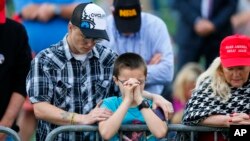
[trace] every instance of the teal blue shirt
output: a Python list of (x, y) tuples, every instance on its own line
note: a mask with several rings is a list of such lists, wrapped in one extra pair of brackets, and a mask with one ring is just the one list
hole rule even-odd
[[(139, 110), (137, 106), (135, 107), (130, 107), (127, 112), (123, 120), (122, 119), (122, 124), (146, 124), (145, 120), (142, 114)], [(121, 104), (122, 102), (122, 97), (111, 97), (104, 99), (102, 104), (101, 107), (104, 108), (111, 110), (112, 112), (116, 112), (116, 111)], [(143, 133), (141, 132), (123, 132), (124, 136), (125, 136), (130, 139), (138, 138), (139, 141), (143, 140)], [(112, 137), (110, 141), (115, 141), (119, 140), (119, 137), (117, 133), (116, 135)], [(148, 140), (152, 141), (155, 140), (155, 139), (150, 133), (148, 137), (147, 135), (147, 140), (150, 141)], [(151, 106), (152, 108), (152, 101), (149, 101)]]

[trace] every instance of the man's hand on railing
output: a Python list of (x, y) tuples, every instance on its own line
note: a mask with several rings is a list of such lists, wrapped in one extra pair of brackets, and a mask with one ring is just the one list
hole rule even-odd
[(89, 114), (84, 115), (80, 115), (78, 114), (75, 118), (75, 123), (78, 124), (93, 124), (100, 121), (103, 121), (109, 118), (113, 113), (111, 111), (104, 108), (100, 108), (100, 106), (102, 102), (103, 101), (100, 101), (93, 110), (90, 111)]
[(153, 101), (153, 109), (157, 109), (155, 108), (159, 107), (163, 110), (166, 120), (171, 119), (173, 115), (174, 111), (172, 104), (173, 103), (171, 103), (162, 97), (162, 96), (155, 94), (152, 99)]

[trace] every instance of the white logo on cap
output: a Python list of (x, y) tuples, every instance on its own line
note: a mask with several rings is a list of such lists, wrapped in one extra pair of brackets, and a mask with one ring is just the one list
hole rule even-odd
[(88, 14), (85, 10), (83, 10), (81, 23), (80, 27), (82, 28), (91, 29), (95, 29), (96, 24), (95, 22), (95, 18), (97, 21), (97, 18), (101, 19), (105, 18), (105, 14), (97, 13), (92, 13)]
[(247, 52), (247, 46), (245, 45), (229, 45), (231, 46), (226, 46), (225, 48), (227, 53), (243, 52)]
[(91, 29), (104, 30), (106, 29), (106, 15), (102, 8), (96, 5), (91, 3), (92, 4), (88, 4), (83, 11), (82, 15), (81, 28)]
[(95, 13), (91, 13), (90, 16), (94, 18), (96, 17), (100, 18), (104, 18), (105, 16), (105, 14)]

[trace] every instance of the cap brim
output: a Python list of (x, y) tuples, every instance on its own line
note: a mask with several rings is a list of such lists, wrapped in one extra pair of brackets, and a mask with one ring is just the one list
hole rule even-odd
[(232, 58), (228, 59), (221, 59), (221, 60), (223, 67), (227, 67), (242, 66), (250, 66), (250, 58)]
[(104, 39), (108, 41), (109, 41), (109, 38), (107, 33), (106, 30), (102, 30), (90, 29), (81, 29), (82, 32), (84, 36), (88, 37), (87, 38)]
[(117, 29), (120, 33), (134, 33), (139, 31), (141, 26), (141, 16), (139, 15), (136, 17), (128, 19), (122, 18), (121, 18), (115, 15), (114, 18)]

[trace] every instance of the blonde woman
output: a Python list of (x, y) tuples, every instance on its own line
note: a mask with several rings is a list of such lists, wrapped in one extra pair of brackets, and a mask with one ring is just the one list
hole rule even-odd
[[(185, 112), (184, 111), (183, 123), (189, 125), (201, 125), (219, 127), (228, 127), (233, 124), (237, 124), (241, 125), (250, 124), (249, 114), (250, 112), (250, 79), (249, 75), (250, 71), (250, 38), (246, 36), (240, 35), (234, 35), (226, 37), (221, 43), (220, 48), (220, 57), (216, 58), (206, 72), (205, 72), (198, 78), (196, 86), (191, 98), (188, 103)], [(198, 140), (202, 140), (204, 141), (213, 139), (213, 134), (200, 134), (199, 132)], [(223, 140), (227, 140), (223, 136), (219, 136), (219, 141)]]
[(177, 75), (173, 85), (173, 104), (175, 113), (174, 114), (171, 120), (172, 123), (177, 124), (181, 123), (181, 121), (183, 114), (184, 109), (187, 102), (191, 96), (192, 90), (194, 89), (196, 81), (199, 76), (203, 71), (203, 69), (199, 64), (194, 62), (189, 62), (191, 63), (187, 63), (180, 71)]

